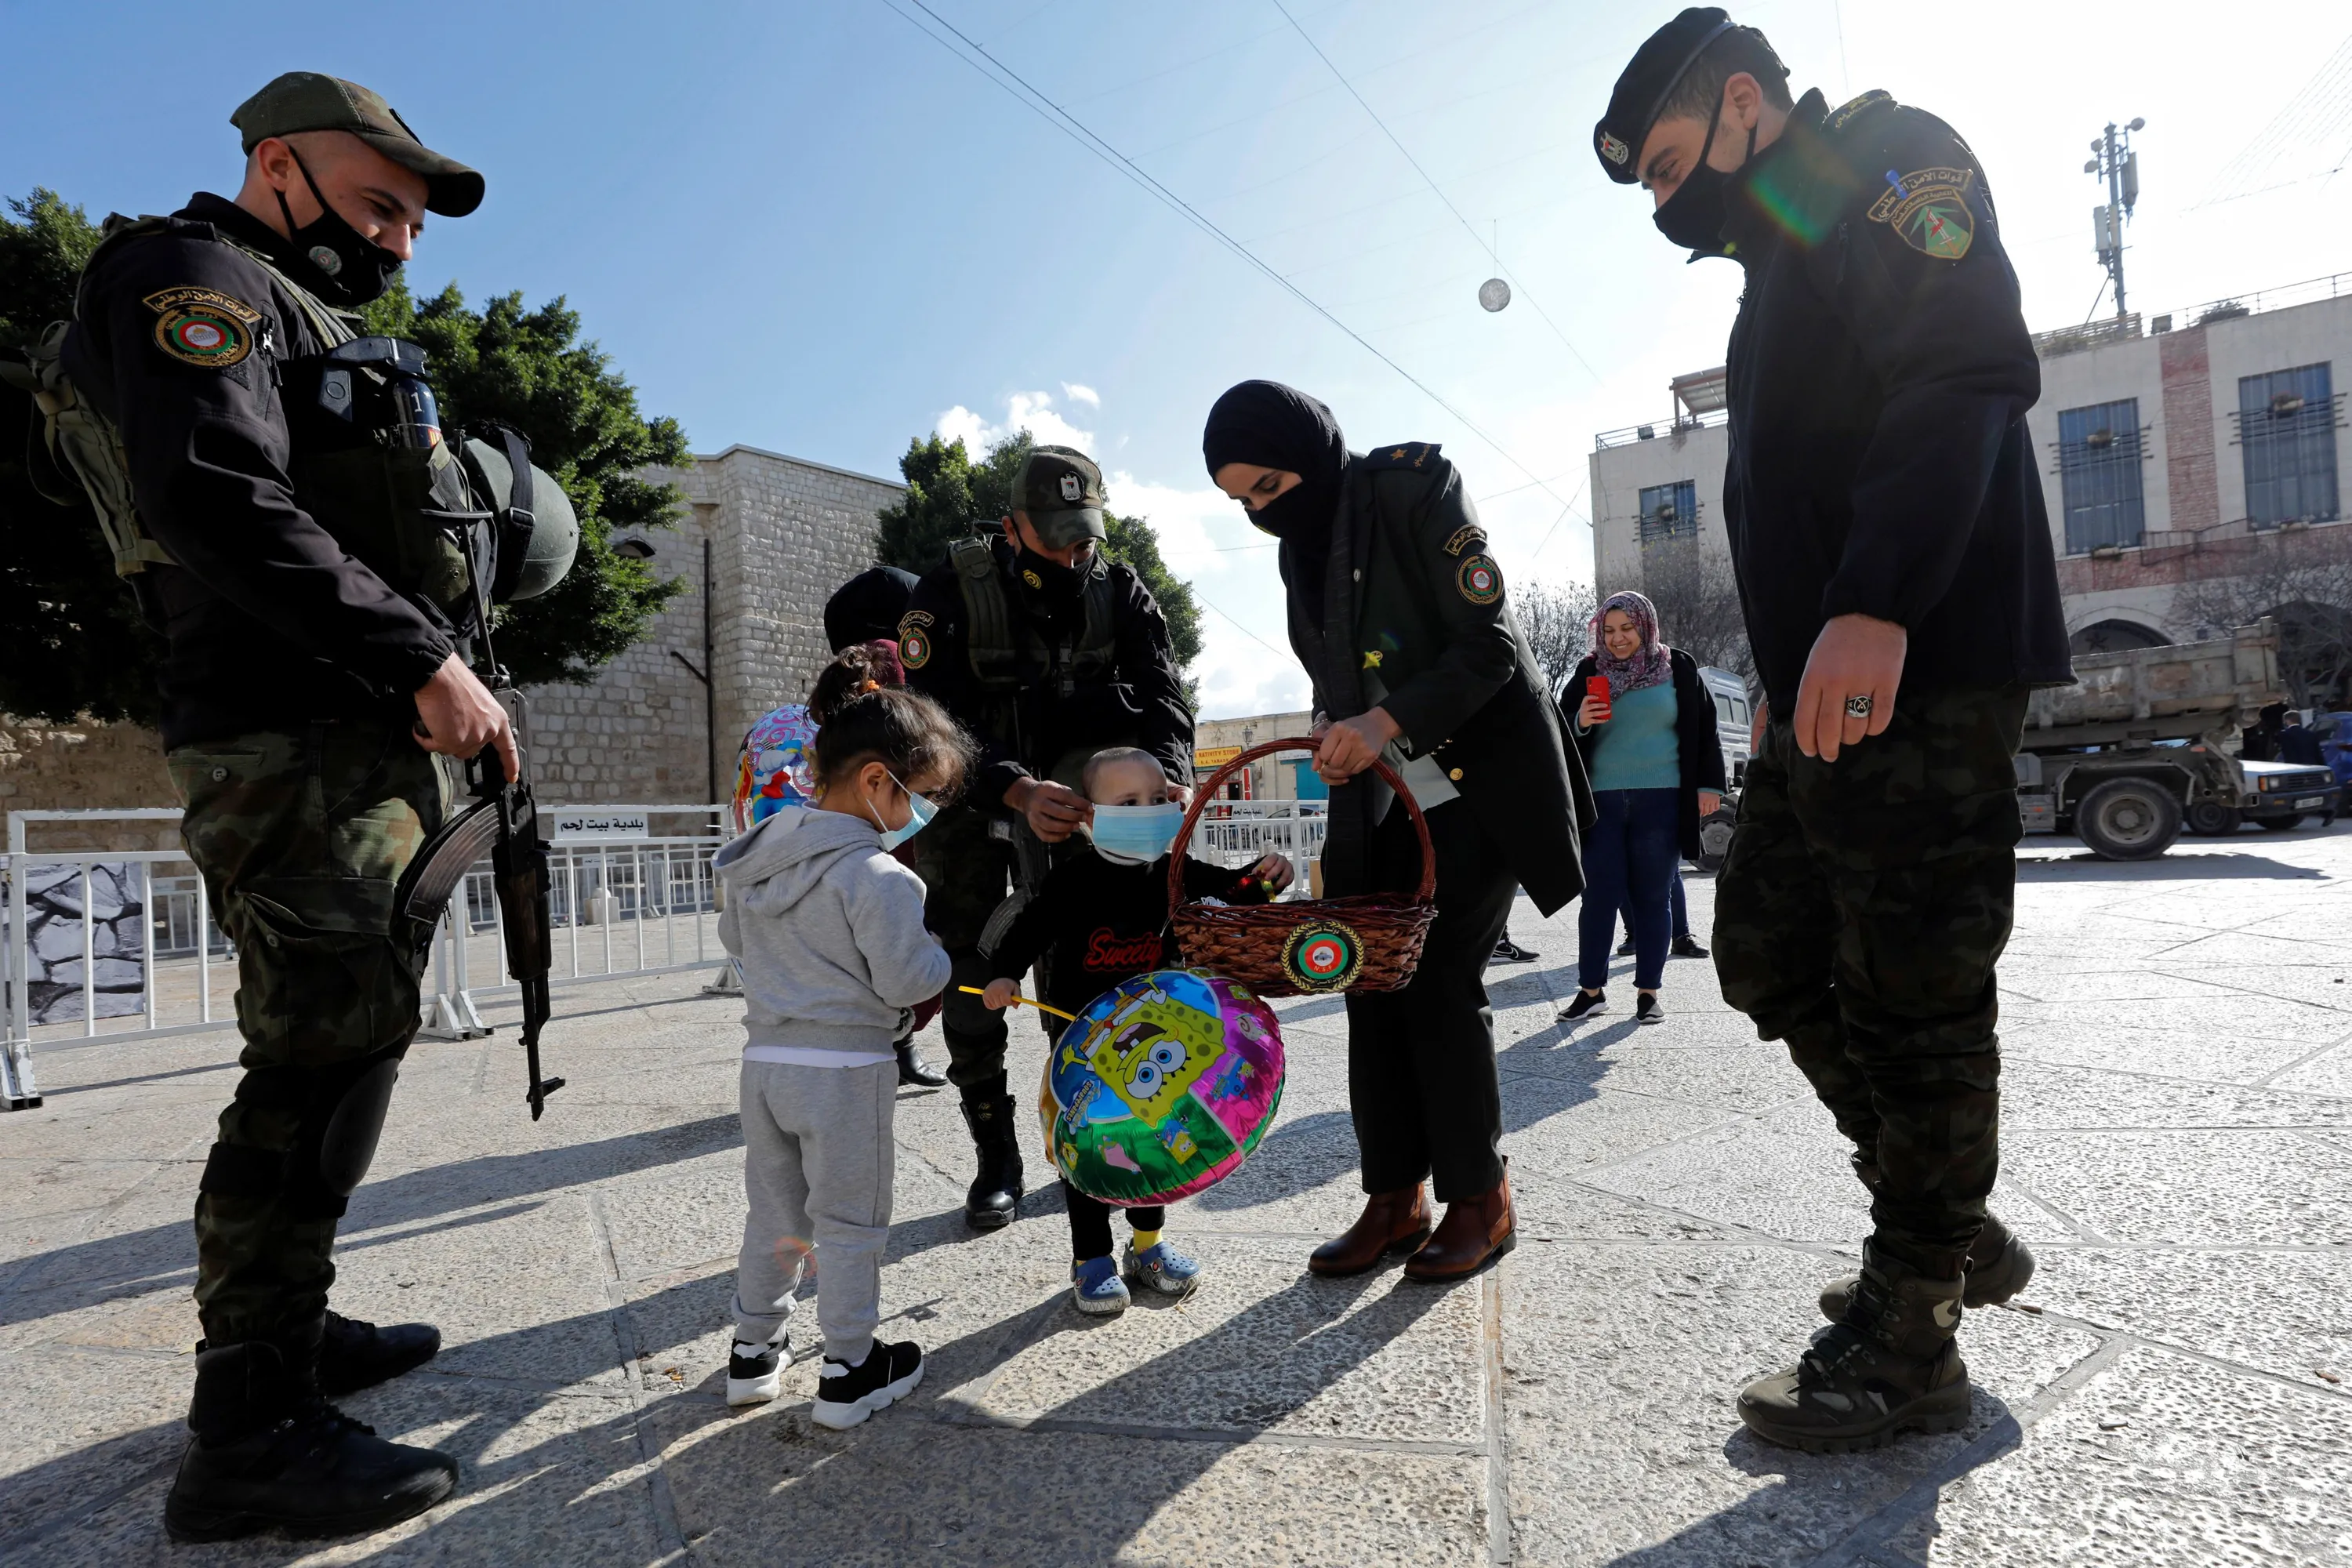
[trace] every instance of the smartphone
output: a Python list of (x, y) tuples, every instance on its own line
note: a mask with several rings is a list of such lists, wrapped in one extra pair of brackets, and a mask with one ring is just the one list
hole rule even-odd
[(1594, 721), (1606, 721), (1610, 717), (1611, 689), (1610, 681), (1605, 676), (1596, 676), (1587, 678), (1586, 686), (1587, 695), (1599, 702), (1601, 708)]

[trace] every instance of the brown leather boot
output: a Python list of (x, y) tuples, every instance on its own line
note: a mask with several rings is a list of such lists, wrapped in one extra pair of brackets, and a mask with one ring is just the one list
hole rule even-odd
[(1417, 1183), (1411, 1188), (1369, 1194), (1360, 1218), (1340, 1236), (1318, 1247), (1309, 1256), (1309, 1271), (1324, 1277), (1343, 1277), (1363, 1273), (1380, 1265), (1386, 1257), (1400, 1251), (1410, 1252), (1420, 1247), (1432, 1233), (1433, 1215), (1423, 1185)]
[(1474, 1274), (1515, 1246), (1515, 1214), (1507, 1173), (1504, 1179), (1486, 1193), (1449, 1204), (1444, 1217), (1429, 1241), (1407, 1260), (1403, 1270), (1410, 1279), (1450, 1282)]

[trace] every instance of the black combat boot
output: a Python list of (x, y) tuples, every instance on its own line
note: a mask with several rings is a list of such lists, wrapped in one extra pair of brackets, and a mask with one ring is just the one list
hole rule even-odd
[(964, 1089), (962, 1110), (975, 1145), (979, 1170), (966, 1197), (965, 1212), (968, 1224), (977, 1229), (999, 1229), (1017, 1216), (1017, 1204), (1024, 1192), (1024, 1173), (1013, 1118), (1015, 1104), (1006, 1089), (1006, 1079), (1001, 1074), (984, 1083)]
[[(2035, 1273), (2036, 1262), (2029, 1247), (1989, 1210), (1982, 1226), (1967, 1257), (1963, 1305), (1970, 1310), (2005, 1303), (2025, 1289)], [(1824, 1285), (1818, 1300), (1823, 1316), (1832, 1322), (1843, 1321), (1853, 1301), (1860, 1277), (1848, 1275)], [(1879, 1170), (1875, 1163), (1858, 1152), (1852, 1157), (1857, 1178), (1875, 1194), (1879, 1183)]]
[(382, 1327), (329, 1311), (325, 1315), (317, 1363), (316, 1380), (320, 1392), (331, 1398), (380, 1384), (425, 1363), (436, 1354), (442, 1340), (436, 1328), (415, 1322)]
[(1738, 1395), (1738, 1413), (1748, 1427), (1768, 1441), (1813, 1453), (1845, 1453), (1881, 1447), (1903, 1431), (1949, 1432), (1964, 1426), (1970, 1411), (1970, 1387), (1955, 1336), (1962, 1313), (1963, 1280), (1933, 1279), (1883, 1254), (1874, 1242), (1865, 1244), (1864, 1270), (1853, 1305), (1844, 1320), (1817, 1331), (1795, 1368), (1751, 1384)]
[(197, 1356), (197, 1382), (187, 1421), (194, 1435), (164, 1505), (167, 1533), (181, 1542), (226, 1540), (272, 1528), (298, 1536), (336, 1536), (378, 1531), (425, 1510), (455, 1492), (458, 1472), (457, 1461), (442, 1452), (387, 1442), (322, 1399), (299, 1363), (303, 1347), (253, 1341), (206, 1349)]

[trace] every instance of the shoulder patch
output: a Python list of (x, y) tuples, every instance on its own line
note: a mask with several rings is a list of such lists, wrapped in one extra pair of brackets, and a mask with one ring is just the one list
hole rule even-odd
[(1446, 555), (1460, 556), (1464, 550), (1473, 545), (1483, 547), (1487, 542), (1487, 537), (1480, 524), (1470, 523), (1456, 531), (1445, 542), (1443, 548)]
[(1892, 94), (1881, 89), (1873, 89), (1851, 100), (1832, 112), (1826, 122), (1826, 130), (1833, 134), (1843, 131), (1847, 124), (1868, 110), (1882, 104), (1894, 104)]
[(1502, 576), (1497, 563), (1483, 552), (1470, 555), (1462, 561), (1456, 574), (1457, 587), (1464, 598), (1475, 605), (1490, 605), (1502, 597), (1504, 590)]
[(1974, 216), (1967, 198), (1978, 177), (1973, 168), (1933, 167), (1901, 174), (1890, 169), (1884, 174), (1885, 186), (1867, 211), (1870, 220), (1887, 224), (1906, 244), (1934, 258), (1956, 262), (1966, 256), (1973, 240)]
[(1368, 467), (1376, 469), (1391, 469), (1426, 470), (1433, 464), (1440, 452), (1440, 444), (1413, 442), (1376, 448), (1367, 454), (1364, 461)]
[(927, 665), (933, 650), (932, 635), (926, 629), (933, 624), (935, 618), (927, 611), (911, 611), (903, 617), (898, 627), (899, 656), (902, 665), (908, 669), (919, 669)]
[(168, 289), (147, 295), (142, 301), (159, 314), (153, 336), (158, 348), (174, 359), (205, 368), (226, 370), (241, 363), (250, 355), (262, 313), (234, 297), (214, 289), (192, 286)]

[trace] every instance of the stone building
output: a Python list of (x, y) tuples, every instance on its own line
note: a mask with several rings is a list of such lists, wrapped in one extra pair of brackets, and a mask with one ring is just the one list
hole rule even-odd
[[(2340, 476), (2352, 452), (2335, 362), (2352, 361), (2352, 274), (2148, 318), (2137, 316), (2037, 334), (2043, 394), (2027, 417), (2047, 504), (2069, 632), (2079, 653), (2192, 639), (2219, 630), (2207, 610), (2233, 597), (2210, 584), (2286, 583), (2338, 576), (2297, 563), (2352, 562), (2352, 529), (2345, 525)], [(1612, 585), (1640, 582), (1654, 551), (1688, 548), (1727, 560), (1720, 502), (1727, 450), (1721, 369), (1676, 379), (1670, 417), (1599, 436), (1591, 460), (1597, 582)], [(2277, 608), (2242, 595), (2231, 618), (2249, 620)]]
[(700, 804), (727, 797), (740, 739), (761, 712), (802, 699), (830, 654), (822, 626), (823, 605), (839, 584), (873, 563), (877, 513), (905, 494), (899, 484), (738, 444), (664, 476), (680, 486), (688, 505), (677, 528), (624, 540), (647, 552), (657, 574), (686, 577), (689, 587), (669, 602), (649, 635), (581, 686), (551, 685), (529, 692), (538, 772), (545, 799), (562, 804)]
[[(828, 656), (821, 610), (835, 587), (871, 563), (877, 513), (905, 493), (893, 482), (740, 445), (664, 475), (679, 485), (688, 504), (675, 531), (656, 531), (635, 540), (660, 575), (686, 577), (688, 588), (670, 601), (645, 640), (623, 653), (583, 685), (550, 685), (528, 689), (535, 782), (549, 805), (683, 805), (709, 803), (731, 791), (736, 746), (751, 722), (771, 706), (802, 699)], [(40, 724), (0, 717), (0, 811), (174, 805), (156, 732), (137, 724)], [(83, 831), (47, 827), (39, 847), (172, 846), (176, 828), (119, 825)]]
[[(1195, 777), (1203, 784), (1212, 773), (1250, 745), (1282, 737), (1305, 737), (1312, 727), (1312, 713), (1301, 711), (1197, 721), (1195, 735)], [(1328, 799), (1328, 789), (1312, 771), (1311, 753), (1304, 751), (1266, 757), (1249, 764), (1224, 786), (1224, 795), (1233, 799), (1273, 800)]]

